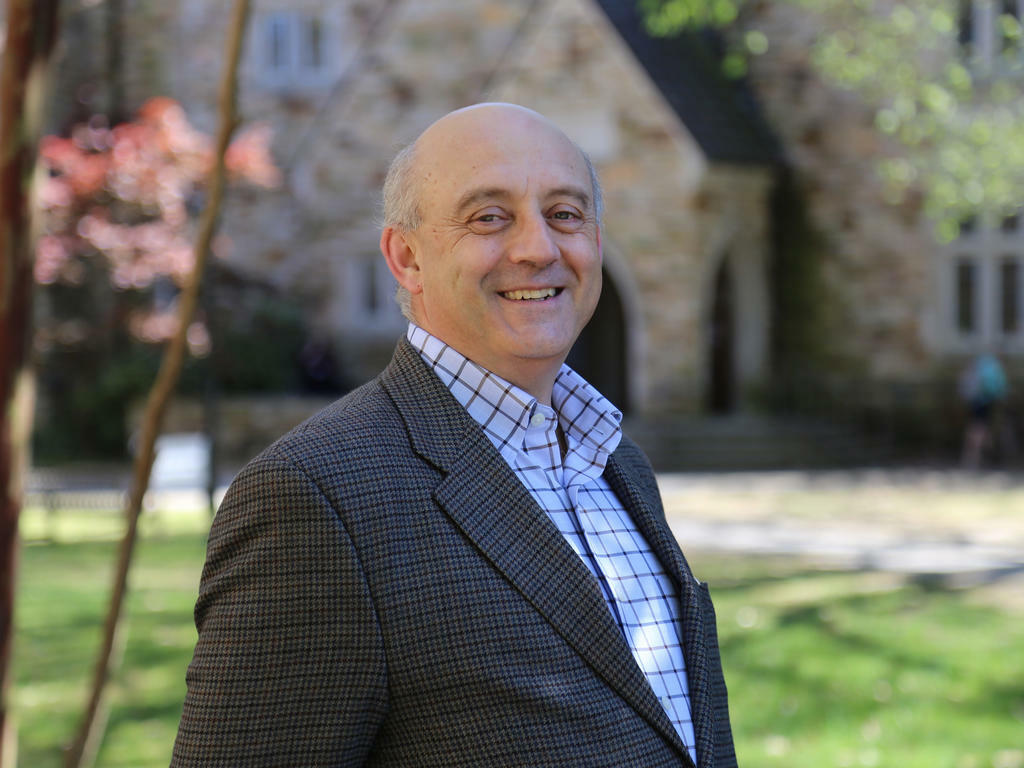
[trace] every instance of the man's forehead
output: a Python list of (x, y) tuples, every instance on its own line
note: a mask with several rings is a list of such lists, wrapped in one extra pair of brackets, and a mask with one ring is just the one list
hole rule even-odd
[(538, 195), (577, 188), (585, 190), (590, 186), (590, 178), (585, 161), (577, 147), (562, 136), (554, 135), (530, 137), (524, 136), (503, 137), (478, 135), (432, 151), (418, 152), (419, 175), (425, 183), (462, 196), (483, 191), (521, 193), (529, 190)]

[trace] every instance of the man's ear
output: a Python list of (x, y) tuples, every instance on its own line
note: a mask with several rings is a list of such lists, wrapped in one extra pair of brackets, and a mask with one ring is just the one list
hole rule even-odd
[(398, 283), (410, 293), (414, 295), (422, 291), (422, 278), (417, 249), (412, 241), (410, 234), (391, 227), (385, 227), (382, 232), (380, 240), (380, 249), (392, 274)]

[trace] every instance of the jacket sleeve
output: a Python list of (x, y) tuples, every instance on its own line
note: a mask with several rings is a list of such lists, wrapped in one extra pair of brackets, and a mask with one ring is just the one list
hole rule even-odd
[(357, 765), (365, 761), (387, 707), (386, 667), (379, 624), (355, 546), (338, 514), (314, 482), (301, 470), (288, 461), (271, 457), (256, 460), (240, 474), (227, 493), (213, 524), (195, 612), (198, 640), (186, 677), (187, 692), (171, 765), (175, 767)]

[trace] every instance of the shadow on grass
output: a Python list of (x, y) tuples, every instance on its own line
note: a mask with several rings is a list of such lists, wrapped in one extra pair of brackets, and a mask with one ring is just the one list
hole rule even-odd
[(743, 743), (745, 756), (760, 765), (815, 765), (813, 756), (797, 762), (795, 745), (830, 744), (827, 758), (834, 761), (837, 754), (856, 755), (867, 746), (892, 756), (909, 744), (920, 744), (921, 761), (901, 765), (928, 765), (927, 749), (946, 746), (951, 754), (984, 754), (995, 747), (1017, 748), (1024, 719), (1024, 630), (1016, 617), (994, 608), (970, 604), (964, 591), (892, 578), (888, 587), (879, 586), (878, 574), (822, 571), (791, 565), (767, 564), (767, 578), (754, 576), (757, 566), (748, 562), (750, 575), (711, 579), (719, 620), (719, 632), (738, 744)]

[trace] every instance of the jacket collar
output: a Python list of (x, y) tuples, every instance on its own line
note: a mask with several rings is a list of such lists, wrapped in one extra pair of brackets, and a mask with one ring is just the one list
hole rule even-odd
[[(633, 658), (592, 576), (485, 435), (404, 337), (380, 380), (404, 420), (413, 450), (444, 475), (434, 492), (435, 501), (509, 583), (522, 594), (580, 656), (681, 754), (686, 765), (689, 761), (686, 749)], [(660, 510), (660, 500), (645, 492), (613, 453), (605, 475), (674, 578), (682, 585), (686, 656), (701, 768), (710, 768), (711, 755), (709, 721), (707, 672), (703, 651), (703, 624), (694, 582), (663, 520), (659, 521), (654, 510)], [(501, 513), (480, 504), (481, 488), (488, 489), (488, 497), (501, 500)]]

